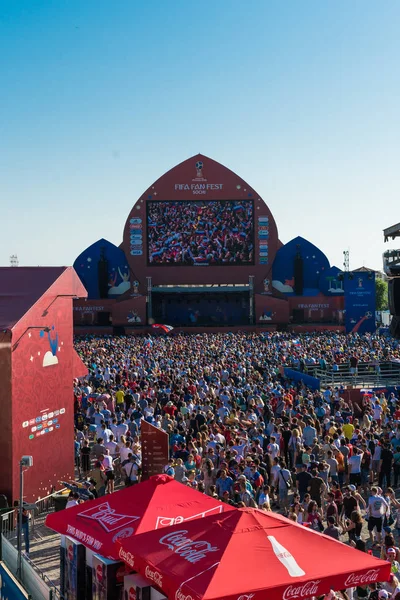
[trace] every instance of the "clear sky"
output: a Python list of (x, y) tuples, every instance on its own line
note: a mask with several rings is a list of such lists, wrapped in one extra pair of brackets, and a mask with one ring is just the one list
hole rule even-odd
[(146, 188), (167, 170), (198, 151), (228, 166), (255, 188), (271, 208), (283, 243), (300, 234), (321, 248), (332, 263), (342, 267), (343, 249), (350, 249), (350, 266), (381, 268), (381, 253), (397, 243), (383, 245), (382, 229), (400, 221), (400, 3), (396, 0), (304, 0), (201, 0), (0, 0), (0, 264), (9, 265), (9, 255), (16, 252), (22, 265), (69, 265), (85, 247), (102, 237), (120, 244), (124, 223), (133, 204)]

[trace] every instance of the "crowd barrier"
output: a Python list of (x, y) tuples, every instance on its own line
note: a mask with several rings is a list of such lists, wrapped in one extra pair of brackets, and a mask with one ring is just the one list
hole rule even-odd
[[(27, 592), (29, 597), (35, 600), (65, 600), (59, 590), (54, 584), (36, 564), (27, 556), (23, 552), (22, 559), (22, 570), (19, 580)], [(14, 508), (0, 514), (0, 561), (1, 559), (15, 578), (17, 575), (18, 552), (17, 547), (17, 531), (16, 527), (18, 515), (18, 508)], [(36, 506), (30, 510), (31, 517), (30, 522), (30, 537), (34, 536), (35, 528), (45, 520), (46, 515), (54, 510), (55, 506), (55, 493), (38, 500), (35, 504)]]

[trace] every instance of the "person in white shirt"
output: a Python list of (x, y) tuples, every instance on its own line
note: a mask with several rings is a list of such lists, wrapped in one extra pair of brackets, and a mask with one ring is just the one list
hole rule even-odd
[(270, 498), (269, 494), (270, 488), (268, 485), (265, 485), (259, 496), (258, 501), (258, 507), (260, 508), (264, 507), (265, 509), (266, 507), (270, 508)]
[(128, 425), (126, 423), (124, 418), (123, 418), (116, 428), (118, 432), (118, 440), (122, 439), (121, 438), (121, 436), (126, 436), (127, 433), (129, 429)]
[(121, 465), (122, 465), (128, 460), (129, 454), (132, 454), (131, 442), (128, 442), (124, 445), (120, 446), (120, 452), (119, 450)]
[(114, 470), (113, 459), (110, 455), (108, 450), (106, 448), (106, 454), (101, 456), (100, 457), (100, 461), (104, 469), (106, 477), (106, 493), (114, 493), (114, 487), (115, 475)]
[(111, 457), (114, 458), (118, 452), (118, 446), (117, 442), (114, 441), (114, 436), (112, 435), (110, 435), (110, 440), (104, 444), (107, 450), (108, 450)]
[(141, 474), (141, 469), (139, 464), (136, 459), (136, 457), (132, 456), (129, 462), (125, 465), (124, 470), (126, 474), (126, 480), (125, 478), (126, 485), (131, 485), (136, 484), (140, 482)]
[(271, 442), (268, 444), (267, 449), (268, 453), (270, 454), (272, 459), (274, 459), (279, 456), (280, 450), (279, 446), (276, 442), (276, 438), (275, 436), (271, 436)]
[(357, 447), (353, 447), (353, 454), (348, 460), (348, 464), (350, 476), (350, 484), (357, 486), (361, 486), (361, 462), (363, 457), (363, 453)]
[(374, 538), (373, 534), (375, 527), (377, 534), (377, 540), (379, 544), (381, 540), (381, 535), (383, 523), (383, 518), (389, 508), (387, 503), (383, 497), (378, 494), (378, 489), (375, 487), (371, 487), (371, 495), (368, 500), (368, 529), (371, 543), (374, 543)]

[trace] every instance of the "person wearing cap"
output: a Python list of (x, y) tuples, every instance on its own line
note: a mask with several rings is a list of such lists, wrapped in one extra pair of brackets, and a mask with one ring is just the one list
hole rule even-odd
[(396, 559), (397, 555), (397, 551), (395, 547), (391, 547), (386, 550), (386, 560), (388, 560), (391, 564), (391, 571), (394, 575), (398, 576), (398, 575), (400, 571), (400, 565), (398, 561)]

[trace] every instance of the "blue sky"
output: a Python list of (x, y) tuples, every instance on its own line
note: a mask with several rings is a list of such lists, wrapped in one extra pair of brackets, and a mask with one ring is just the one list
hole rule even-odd
[(341, 266), (344, 249), (350, 249), (350, 266), (381, 268), (381, 253), (391, 245), (383, 245), (382, 229), (400, 221), (400, 68), (400, 4), (396, 1), (331, 1), (205, 0), (191, 3), (186, 0), (114, 0), (0, 0), (0, 189), (1, 209), (0, 264), (8, 265), (10, 253), (18, 253), (21, 265), (72, 264), (78, 253), (102, 236), (119, 245), (128, 212), (142, 192), (169, 168), (200, 151), (239, 173), (266, 200), (276, 220), (283, 243), (300, 234), (320, 247), (332, 263)]

